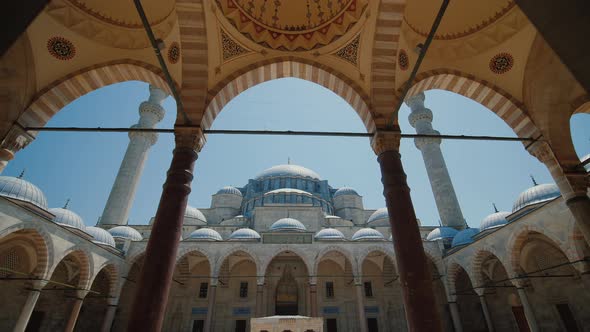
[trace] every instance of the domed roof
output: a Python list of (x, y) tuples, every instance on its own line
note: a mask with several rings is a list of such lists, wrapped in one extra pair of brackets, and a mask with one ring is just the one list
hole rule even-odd
[(317, 234), (313, 237), (317, 240), (345, 240), (345, 237), (342, 232), (336, 229), (332, 228), (325, 228), (316, 233)]
[(72, 227), (83, 230), (86, 228), (82, 218), (77, 214), (70, 210), (63, 208), (52, 208), (48, 211), (54, 215), (55, 215), (54, 222), (67, 226)]
[(255, 179), (259, 179), (269, 177), (276, 177), (281, 176), (310, 178), (320, 180), (320, 176), (318, 174), (311, 170), (301, 166), (289, 164), (286, 165), (277, 165), (267, 169), (257, 175)]
[(471, 237), (480, 232), (478, 228), (467, 228), (463, 230), (458, 232), (457, 234), (453, 239), (451, 246), (452, 247), (460, 246), (469, 244), (473, 242), (473, 238)]
[(208, 228), (201, 228), (194, 231), (190, 234), (189, 238), (201, 241), (221, 241), (223, 240), (220, 234), (216, 231), (212, 229)]
[(273, 223), (270, 228), (271, 231), (306, 231), (306, 227), (299, 221), (293, 218), (282, 218)]
[(11, 198), (27, 202), (46, 210), (48, 208), (47, 204), (47, 200), (43, 192), (37, 187), (31, 183), (19, 177), (0, 176), (0, 196)]
[(242, 228), (235, 231), (230, 235), (229, 240), (233, 240), (237, 241), (244, 240), (258, 240), (260, 239), (260, 235), (255, 231), (251, 229), (247, 228)]
[(226, 186), (222, 188), (215, 194), (231, 194), (235, 195), (242, 196), (242, 194), (239, 189), (236, 188), (231, 186)]
[(359, 195), (356, 191), (356, 190), (350, 187), (343, 187), (341, 188), (340, 188), (335, 192), (333, 196), (334, 198), (338, 196), (345, 195), (354, 195), (359, 196)]
[(388, 210), (385, 206), (384, 208), (377, 209), (368, 219), (367, 224), (374, 224), (379, 221), (386, 221), (386, 225), (389, 225), (389, 217)]
[(93, 237), (95, 239), (92, 242), (103, 245), (107, 245), (113, 247), (115, 247), (115, 242), (113, 236), (107, 231), (101, 228), (97, 227), (86, 227), (85, 231)]
[(109, 233), (115, 238), (120, 238), (133, 241), (141, 241), (143, 238), (141, 234), (135, 229), (131, 227), (127, 226), (117, 226), (108, 230)]
[(202, 212), (196, 208), (195, 208), (191, 206), (187, 206), (186, 209), (184, 217), (185, 217), (184, 224), (187, 225), (196, 225), (200, 224), (193, 221), (187, 221), (186, 218), (190, 218), (195, 219), (203, 224), (206, 224), (207, 222), (206, 218)]
[(506, 217), (512, 213), (509, 212), (501, 211), (489, 215), (482, 220), (480, 224), (480, 230), (483, 231), (485, 230), (502, 226), (508, 223)]
[(278, 194), (298, 194), (310, 196), (314, 196), (312, 194), (306, 191), (298, 189), (290, 188), (280, 188), (268, 192), (263, 195)]
[(374, 229), (370, 228), (363, 228), (355, 232), (355, 233), (352, 237), (353, 242), (354, 241), (359, 241), (363, 240), (372, 241), (384, 240), (384, 236), (378, 231)]
[(535, 204), (548, 201), (556, 198), (560, 196), (560, 192), (558, 188), (555, 184), (540, 184), (530, 188), (521, 193), (518, 197), (513, 206), (512, 212), (515, 212), (525, 207)]
[(442, 226), (437, 228), (436, 228), (429, 233), (426, 238), (429, 241), (433, 241), (443, 239), (451, 239), (455, 237), (457, 235), (458, 231), (455, 229), (451, 227)]

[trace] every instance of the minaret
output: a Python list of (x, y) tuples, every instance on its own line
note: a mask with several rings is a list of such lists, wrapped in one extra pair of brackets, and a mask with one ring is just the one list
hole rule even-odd
[[(130, 131), (128, 136), (130, 141), (117, 175), (99, 223), (100, 226), (121, 225), (126, 225), (129, 214), (149, 150), (156, 142), (158, 137), (157, 133), (151, 132), (138, 132)], [(130, 127), (132, 128), (154, 128), (164, 117), (165, 111), (162, 105), (163, 101), (168, 95), (162, 90), (150, 85), (150, 96), (148, 100), (141, 103), (139, 109), (140, 118), (137, 124)]]
[[(443, 226), (449, 226), (457, 229), (461, 229), (465, 228), (466, 224), (453, 187), (440, 146), (441, 138), (415, 138), (415, 145), (422, 153), (425, 165), (441, 220)], [(416, 130), (417, 134), (422, 134), (439, 135), (440, 133), (432, 128), (433, 115), (430, 109), (424, 107), (425, 94), (421, 93), (406, 100), (406, 104), (410, 107), (411, 111), (409, 118), (409, 122)]]

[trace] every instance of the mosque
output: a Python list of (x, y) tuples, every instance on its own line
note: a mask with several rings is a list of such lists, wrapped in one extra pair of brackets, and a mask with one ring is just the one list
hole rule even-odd
[[(129, 144), (99, 222), (91, 228), (68, 206), (49, 208), (42, 190), (26, 180), (26, 175), (0, 178), (0, 331), (208, 331), (300, 332), (337, 331), (585, 331), (590, 325), (590, 209), (588, 159), (581, 160), (573, 147), (569, 123), (574, 114), (590, 113), (590, 73), (588, 63), (590, 26), (588, 1), (557, 2), (552, 0), (315, 0), (301, 1), (233, 0), (145, 0), (123, 1), (61, 0), (22, 0), (5, 11), (0, 47), (0, 172), (45, 129), (54, 115), (74, 100), (110, 84), (133, 80), (150, 83), (150, 98), (139, 106), (140, 120), (128, 130)], [(351, 188), (332, 188), (326, 178), (303, 166), (287, 164), (269, 167), (240, 187), (224, 187), (212, 196), (210, 207), (187, 207), (195, 163), (217, 116), (232, 99), (252, 86), (283, 77), (301, 78), (331, 90), (349, 104), (363, 124), (380, 167), (387, 209), (365, 210), (361, 194)], [(516, 142), (546, 167), (555, 182), (524, 188), (510, 211), (494, 211), (475, 228), (467, 228), (440, 146), (443, 136), (432, 127), (433, 112), (427, 108), (423, 91), (443, 89), (474, 100), (493, 112), (513, 130)], [(155, 217), (141, 225), (126, 225), (145, 160), (158, 137), (154, 129), (165, 113), (161, 102), (169, 95), (176, 100), (175, 147)], [(409, 120), (416, 133), (414, 143), (421, 152), (442, 226), (422, 227), (416, 217), (400, 154), (399, 109), (404, 102), (411, 108)]]

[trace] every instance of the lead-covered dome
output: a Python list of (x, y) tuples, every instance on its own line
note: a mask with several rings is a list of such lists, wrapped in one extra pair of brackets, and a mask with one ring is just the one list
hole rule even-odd
[(336, 229), (332, 228), (325, 228), (316, 233), (317, 234), (313, 237), (317, 240), (345, 240), (345, 238), (344, 234), (340, 231)]
[(473, 242), (473, 238), (472, 237), (478, 233), (479, 233), (479, 229), (477, 228), (467, 228), (457, 233), (453, 239), (451, 246), (451, 247), (455, 247), (469, 244)]
[(48, 210), (48, 211), (55, 216), (53, 220), (56, 223), (69, 227), (78, 228), (76, 229), (84, 230), (86, 227), (84, 223), (82, 218), (77, 214), (70, 210), (63, 208), (52, 208)]
[(299, 221), (293, 218), (282, 218), (273, 223), (270, 228), (270, 231), (306, 231), (306, 227)]
[(552, 200), (560, 196), (560, 192), (558, 188), (555, 184), (540, 184), (530, 188), (521, 193), (518, 197), (513, 206), (512, 212), (515, 212), (519, 210), (528, 206)]
[(235, 231), (230, 235), (229, 240), (238, 241), (256, 241), (260, 239), (260, 235), (255, 231), (251, 229), (247, 228), (242, 228)]
[(309, 178), (319, 180), (321, 179), (319, 175), (315, 172), (309, 169), (302, 166), (296, 165), (288, 164), (286, 165), (277, 165), (267, 169), (257, 175), (254, 179), (260, 179), (268, 177), (279, 177), (283, 176), (290, 177), (294, 177)]
[(47, 200), (43, 192), (38, 187), (27, 181), (19, 177), (0, 176), (0, 196), (11, 198), (30, 203), (45, 210), (48, 208), (47, 204)]
[(352, 195), (359, 196), (359, 195), (356, 190), (350, 187), (344, 187), (340, 188), (335, 192), (333, 196), (334, 198), (339, 196), (346, 195)]
[(437, 228), (436, 228), (429, 233), (426, 238), (426, 240), (431, 241), (439, 240), (444, 239), (450, 239), (454, 238), (457, 234), (459, 232), (455, 229), (451, 227), (442, 226)]
[(384, 236), (378, 231), (374, 229), (370, 228), (363, 228), (355, 232), (355, 233), (352, 237), (353, 242), (354, 241), (377, 241), (384, 240)]
[(220, 234), (216, 231), (212, 229), (208, 228), (201, 228), (199, 229), (194, 231), (189, 235), (189, 239), (191, 239), (201, 241), (221, 241), (223, 240)]
[(202, 212), (196, 208), (187, 205), (184, 217), (184, 225), (202, 225), (207, 224), (207, 222), (206, 218)]
[(115, 226), (107, 231), (111, 234), (113, 238), (117, 238), (134, 241), (141, 241), (143, 238), (141, 234), (135, 229), (131, 227), (127, 226)]
[(232, 186), (226, 186), (218, 190), (216, 194), (229, 194), (233, 195), (242, 196), (242, 194), (239, 189), (236, 188)]
[(113, 236), (107, 231), (101, 228), (97, 227), (86, 227), (85, 231), (89, 234), (94, 238), (92, 241), (93, 242), (101, 245), (105, 245), (110, 246), (114, 248), (115, 246), (115, 242)]
[(489, 215), (482, 220), (480, 224), (480, 230), (483, 231), (489, 229), (496, 228), (508, 224), (508, 219), (507, 221), (506, 217), (511, 214), (510, 212), (500, 211)]
[(388, 210), (385, 206), (384, 208), (377, 209), (367, 220), (367, 224), (372, 227), (379, 226), (388, 226), (390, 225), (389, 221), (389, 217)]

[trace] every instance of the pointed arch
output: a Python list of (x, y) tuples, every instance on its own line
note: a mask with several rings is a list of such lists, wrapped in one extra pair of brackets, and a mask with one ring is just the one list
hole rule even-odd
[(98, 268), (89, 281), (88, 285), (91, 287), (99, 274), (103, 272), (106, 274), (109, 281), (109, 296), (112, 297), (116, 296), (117, 294), (118, 285), (120, 281), (119, 272), (117, 266), (112, 262), (109, 261), (104, 263)]
[(493, 248), (489, 247), (484, 247), (479, 249), (474, 255), (472, 255), (473, 258), (470, 265), (471, 269), (470, 274), (473, 278), (474, 283), (474, 287), (479, 287), (483, 285), (485, 281), (483, 277), (483, 263), (491, 257), (495, 257), (499, 262), (502, 266), (508, 275), (508, 269), (505, 267), (507, 266), (503, 256)]
[[(221, 256), (217, 259), (215, 263), (212, 267), (212, 277), (217, 278), (219, 275), (219, 273), (223, 264), (227, 258), (236, 253), (241, 252), (248, 254), (256, 266), (256, 270), (259, 271), (261, 263), (257, 255), (251, 250), (244, 246), (238, 246), (228, 250)], [(259, 274), (261, 273), (256, 273)]]
[(396, 260), (395, 259), (395, 255), (392, 249), (387, 249), (382, 246), (373, 245), (366, 248), (362, 250), (360, 254), (357, 257), (357, 270), (362, 276), (362, 267), (365, 260), (372, 252), (379, 252), (385, 255), (389, 259), (390, 259), (395, 269), (397, 270)]
[(53, 244), (50, 235), (42, 229), (37, 227), (31, 223), (20, 223), (18, 224), (3, 230), (0, 234), (0, 242), (4, 241), (8, 236), (17, 234), (25, 236), (33, 241), (35, 250), (37, 257), (37, 264), (32, 274), (40, 278), (44, 278), (47, 274), (50, 265), (53, 260)]
[(309, 275), (313, 269), (313, 263), (310, 262), (310, 257), (304, 252), (293, 246), (285, 245), (287, 246), (282, 246), (274, 250), (262, 263), (259, 275), (266, 275), (267, 269), (271, 262), (278, 256), (282, 253), (288, 251), (292, 252), (298, 256), (303, 262)]
[(344, 248), (339, 246), (332, 245), (322, 249), (315, 257), (313, 271), (310, 271), (310, 275), (315, 276), (318, 274), (318, 270), (320, 262), (322, 261), (324, 257), (331, 252), (336, 252), (340, 254), (346, 258), (349, 262), (351, 264), (353, 275), (357, 275), (359, 273), (356, 270), (357, 265), (354, 260), (352, 254), (348, 250)]
[(93, 274), (92, 256), (87, 252), (80, 246), (75, 246), (66, 250), (60, 254), (56, 255), (55, 259), (46, 276), (46, 279), (50, 280), (55, 270), (62, 261), (67, 257), (71, 255), (76, 259), (80, 269), (78, 287), (81, 288), (86, 289), (91, 286), (90, 279)]

